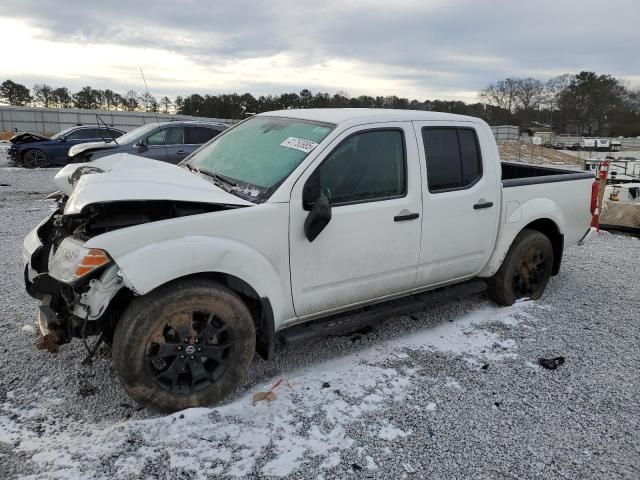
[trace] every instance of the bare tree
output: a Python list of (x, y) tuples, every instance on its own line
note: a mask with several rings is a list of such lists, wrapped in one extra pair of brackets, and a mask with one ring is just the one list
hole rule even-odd
[(163, 96), (160, 100), (160, 104), (162, 107), (164, 113), (169, 113), (170, 110), (173, 105), (173, 103), (169, 97), (167, 96)]
[(44, 84), (35, 84), (32, 89), (34, 94), (34, 100), (41, 106), (47, 108), (51, 106), (54, 100), (53, 93), (53, 89), (50, 85)]
[(128, 111), (135, 111), (139, 108), (138, 95), (135, 90), (130, 90), (125, 94), (124, 99), (125, 109)]
[(518, 104), (518, 98), (517, 94), (518, 88), (518, 80), (516, 79), (508, 78), (489, 85), (481, 91), (479, 96), (481, 100), (493, 105), (507, 110), (512, 113), (514, 113)]

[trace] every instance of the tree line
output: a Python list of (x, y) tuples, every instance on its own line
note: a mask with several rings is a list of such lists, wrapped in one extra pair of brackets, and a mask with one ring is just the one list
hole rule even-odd
[(640, 136), (640, 90), (627, 87), (623, 82), (609, 75), (582, 71), (579, 74), (564, 74), (545, 81), (532, 78), (507, 78), (488, 85), (480, 91), (477, 103), (466, 103), (461, 101), (408, 99), (396, 96), (372, 96), (364, 95), (353, 97), (343, 92), (332, 94), (304, 89), (299, 92), (255, 96), (249, 93), (237, 94), (202, 95), (196, 93), (186, 96), (156, 98), (148, 93), (140, 94), (133, 90), (120, 94), (109, 89), (101, 90), (86, 86), (74, 93), (63, 87), (55, 87), (45, 84), (35, 84), (32, 89), (7, 79), (0, 86), (0, 99), (9, 105), (116, 110), (176, 113), (197, 116), (239, 119), (255, 113), (288, 108), (325, 108), (334, 107), (414, 109), (462, 114), (480, 117), (492, 125), (513, 124), (533, 128), (551, 128), (558, 133), (617, 136)]

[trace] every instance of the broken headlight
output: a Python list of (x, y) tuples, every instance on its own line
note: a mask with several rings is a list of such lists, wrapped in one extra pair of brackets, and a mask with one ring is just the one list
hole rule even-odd
[(68, 237), (59, 246), (49, 264), (49, 275), (54, 278), (64, 283), (71, 283), (88, 275), (98, 269), (112, 262), (107, 253), (100, 249), (83, 247), (83, 241)]

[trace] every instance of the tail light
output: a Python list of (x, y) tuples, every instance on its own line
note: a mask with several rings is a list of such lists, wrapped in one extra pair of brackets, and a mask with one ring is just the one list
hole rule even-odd
[(590, 211), (592, 215), (594, 215), (596, 211), (598, 202), (598, 196), (599, 184), (598, 180), (594, 180), (591, 191)]

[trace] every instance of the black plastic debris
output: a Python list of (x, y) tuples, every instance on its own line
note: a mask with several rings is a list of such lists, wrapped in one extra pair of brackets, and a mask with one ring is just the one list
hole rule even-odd
[(540, 358), (538, 362), (540, 365), (546, 369), (553, 370), (557, 369), (561, 365), (565, 363), (565, 358), (562, 356), (551, 358)]
[(489, 364), (485, 364), (483, 365), (482, 365), (481, 369), (484, 370), (488, 370), (489, 368)]
[(330, 386), (331, 385), (327, 382), (323, 382), (322, 386), (323, 390), (325, 388), (329, 388)]
[(355, 471), (361, 471), (363, 467), (359, 465), (356, 463), (352, 463), (352, 469)]

